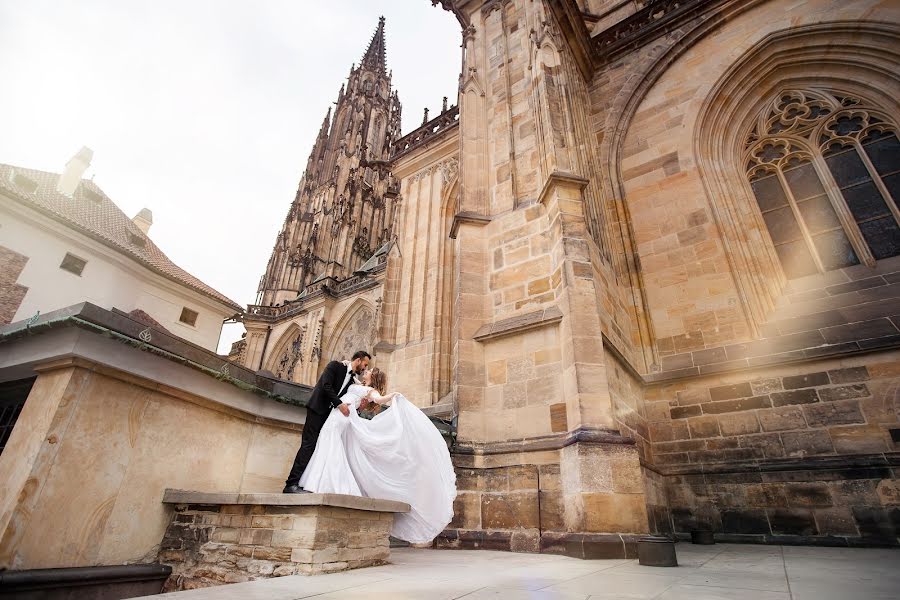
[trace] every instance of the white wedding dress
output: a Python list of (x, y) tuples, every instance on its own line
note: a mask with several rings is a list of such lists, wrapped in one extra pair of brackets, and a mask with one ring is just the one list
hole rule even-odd
[(445, 441), (434, 425), (422, 411), (401, 395), (395, 397), (390, 408), (367, 420), (359, 416), (356, 410), (371, 388), (354, 383), (340, 400), (352, 407), (348, 418), (334, 408), (321, 430), (314, 453), (300, 480), (300, 485), (309, 492), (347, 494), (407, 502), (411, 507), (410, 513), (396, 513), (392, 533), (394, 537), (413, 543), (431, 542), (453, 518), (453, 504), (456, 494), (455, 474)]

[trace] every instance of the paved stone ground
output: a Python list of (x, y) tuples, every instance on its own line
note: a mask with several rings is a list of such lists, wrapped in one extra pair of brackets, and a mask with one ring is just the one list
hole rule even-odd
[(586, 561), (561, 556), (485, 551), (406, 549), (392, 549), (392, 564), (329, 575), (285, 577), (154, 596), (154, 600), (291, 600), (314, 597), (318, 600), (389, 598), (393, 600), (417, 599), (526, 600), (648, 599), (671, 600), (871, 600), (900, 598), (900, 550), (734, 545), (695, 546), (683, 543), (677, 545), (679, 568), (640, 567), (635, 560)]

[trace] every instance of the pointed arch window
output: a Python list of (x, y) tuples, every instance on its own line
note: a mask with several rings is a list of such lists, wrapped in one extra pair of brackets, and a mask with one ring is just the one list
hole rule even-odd
[(897, 126), (884, 112), (864, 100), (823, 90), (790, 90), (777, 95), (760, 115), (744, 146), (748, 181), (786, 276), (794, 278), (862, 263), (874, 265), (875, 261), (900, 254), (900, 145)]

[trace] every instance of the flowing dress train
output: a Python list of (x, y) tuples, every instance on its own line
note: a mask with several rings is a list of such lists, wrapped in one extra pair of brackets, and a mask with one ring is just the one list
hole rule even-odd
[(410, 513), (396, 513), (392, 533), (394, 537), (413, 543), (431, 542), (453, 518), (453, 502), (456, 496), (455, 475), (446, 444), (438, 430), (423, 412), (400, 394), (394, 398), (390, 409), (380, 413), (370, 420), (359, 417), (356, 410), (371, 388), (353, 384), (341, 400), (351, 408), (349, 417), (345, 417), (335, 408), (322, 427), (314, 453), (300, 481), (300, 485), (311, 492), (348, 494), (406, 502), (411, 506)]

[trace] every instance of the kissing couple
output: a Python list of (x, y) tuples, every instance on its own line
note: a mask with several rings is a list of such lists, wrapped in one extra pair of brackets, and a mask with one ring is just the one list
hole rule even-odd
[[(357, 351), (348, 362), (330, 361), (320, 376), (310, 398), (300, 446), (284, 488), (284, 493), (336, 493), (399, 501), (410, 504), (410, 513), (396, 513), (391, 535), (411, 543), (431, 542), (453, 518), (453, 502), (456, 496), (455, 475), (446, 443), (437, 429), (425, 414), (398, 392), (387, 393), (387, 375), (377, 368), (368, 368), (371, 357), (367, 351)], [(379, 412), (370, 420), (360, 417), (356, 410), (372, 405), (391, 405), (391, 410)]]

